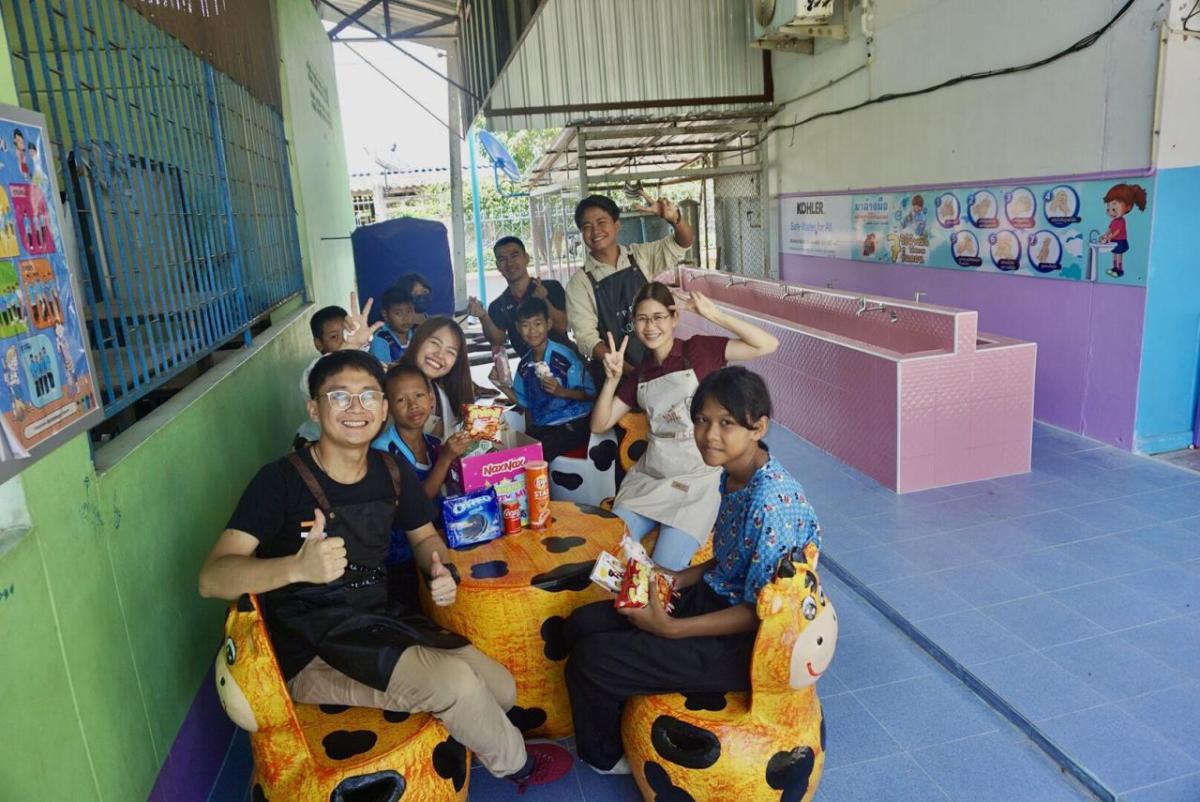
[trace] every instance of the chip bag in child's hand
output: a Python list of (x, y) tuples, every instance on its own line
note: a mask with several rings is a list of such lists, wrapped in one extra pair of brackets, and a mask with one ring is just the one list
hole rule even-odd
[(620, 559), (609, 552), (605, 551), (600, 553), (594, 565), (590, 578), (595, 583), (614, 593), (619, 592), (625, 571), (625, 565)]
[(463, 429), (473, 438), (479, 440), (490, 440), (500, 442), (500, 429), (504, 411), (504, 407), (470, 404), (464, 406), (464, 422)]
[(644, 607), (649, 605), (651, 589), (657, 594), (661, 604), (668, 613), (673, 610), (674, 582), (673, 578), (654, 570), (650, 564), (631, 559), (626, 566), (620, 589), (614, 603), (617, 608)]

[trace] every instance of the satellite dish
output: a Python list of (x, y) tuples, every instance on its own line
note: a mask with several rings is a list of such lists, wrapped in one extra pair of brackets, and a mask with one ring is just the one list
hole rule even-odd
[(510, 181), (519, 182), (521, 178), (520, 170), (508, 149), (494, 134), (485, 130), (480, 130), (477, 135), (480, 143), (492, 163), (493, 169), (505, 175)]

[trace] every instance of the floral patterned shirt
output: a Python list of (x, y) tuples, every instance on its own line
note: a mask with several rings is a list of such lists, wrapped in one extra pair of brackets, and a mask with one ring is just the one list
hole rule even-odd
[(723, 473), (721, 479), (722, 500), (715, 525), (713, 547), (715, 567), (705, 573), (704, 579), (713, 590), (733, 604), (745, 602), (754, 605), (761, 588), (771, 580), (782, 555), (811, 541), (820, 547), (820, 527), (800, 483), (772, 456), (750, 479), (741, 490), (726, 492), (727, 474)]

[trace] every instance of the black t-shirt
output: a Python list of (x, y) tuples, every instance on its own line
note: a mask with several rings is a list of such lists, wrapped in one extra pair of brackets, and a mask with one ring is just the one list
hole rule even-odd
[[(523, 356), (530, 348), (520, 333), (517, 325), (516, 310), (529, 295), (534, 286), (531, 280), (524, 297), (517, 298), (512, 295), (510, 288), (506, 288), (488, 307), (488, 314), (493, 324), (506, 331), (510, 342), (518, 356)], [(547, 279), (540, 281), (547, 291), (547, 303), (556, 310), (566, 311), (566, 294), (563, 285), (556, 281)], [(551, 329), (550, 338), (561, 343), (571, 345), (570, 341), (565, 332), (561, 332)]]
[[(244, 491), (228, 524), (228, 528), (243, 531), (259, 539), (256, 556), (263, 558), (285, 557), (297, 553), (304, 541), (299, 535), (313, 520), (318, 503), (301, 478), (296, 468), (285, 457), (262, 467)], [(332, 507), (376, 501), (392, 502), (395, 498), (394, 484), (383, 460), (394, 460), (401, 476), (401, 493), (393, 523), (398, 529), (411, 530), (430, 522), (433, 510), (420, 482), (406, 460), (376, 449), (369, 452), (367, 472), (363, 479), (352, 485), (341, 484), (329, 478), (316, 464), (309, 448), (298, 453), (314, 475)], [(263, 598), (266, 622), (285, 680), (290, 680), (314, 657), (315, 651), (305, 640), (294, 637), (275, 614), (271, 598), (287, 589), (279, 589)], [(379, 540), (371, 551), (386, 555), (391, 530), (382, 527), (378, 532), (362, 533)]]
[[(303, 525), (312, 521), (318, 502), (305, 485), (295, 467), (283, 458), (262, 467), (244, 491), (228, 524), (228, 528), (243, 531), (259, 540), (256, 556), (264, 558), (288, 556), (298, 552), (304, 541), (300, 535)], [(329, 478), (314, 462), (310, 449), (303, 449), (298, 453), (313, 473), (332, 507), (383, 500), (391, 502), (395, 495), (391, 477), (382, 460), (389, 459), (396, 463), (401, 477), (401, 495), (394, 522), (397, 529), (413, 530), (433, 520), (433, 510), (420, 482), (407, 461), (385, 452), (373, 450), (369, 453), (367, 474), (354, 485), (341, 484)], [(370, 534), (386, 544), (390, 538), (390, 530)]]

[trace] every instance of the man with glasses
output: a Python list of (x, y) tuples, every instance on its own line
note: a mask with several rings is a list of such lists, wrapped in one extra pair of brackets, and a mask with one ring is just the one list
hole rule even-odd
[(438, 717), (457, 740), (473, 751), (494, 775), (508, 777), (522, 787), (555, 781), (571, 770), (571, 755), (554, 744), (527, 744), (505, 714), (515, 703), (515, 683), (507, 670), (455, 634), (443, 630), (420, 613), (388, 598), (384, 565), (393, 526), (406, 531), (418, 567), (425, 575), (432, 601), (441, 607), (455, 603), (456, 571), (445, 543), (432, 525), (432, 507), (408, 462), (369, 447), (387, 418), (382, 369), (377, 359), (357, 350), (339, 350), (320, 359), (309, 374), (309, 416), (320, 425), (320, 439), (312, 446), (264, 466), (249, 484), (200, 572), (200, 595), (233, 600), (246, 593), (259, 594), (278, 663), (292, 698), (301, 703), (363, 706), (401, 712), (429, 712)]
[(571, 346), (567, 333), (566, 292), (561, 282), (532, 278), (528, 272), (529, 256), (521, 239), (514, 236), (507, 236), (498, 240), (493, 247), (498, 270), (507, 283), (506, 289), (484, 310), (480, 301), (473, 297), (469, 300), (468, 311), (480, 320), (486, 337), (493, 346), (505, 346), (506, 336), (519, 358), (529, 350), (529, 345), (521, 335), (517, 324), (516, 310), (527, 297), (536, 297), (546, 302), (549, 308), (550, 339)]

